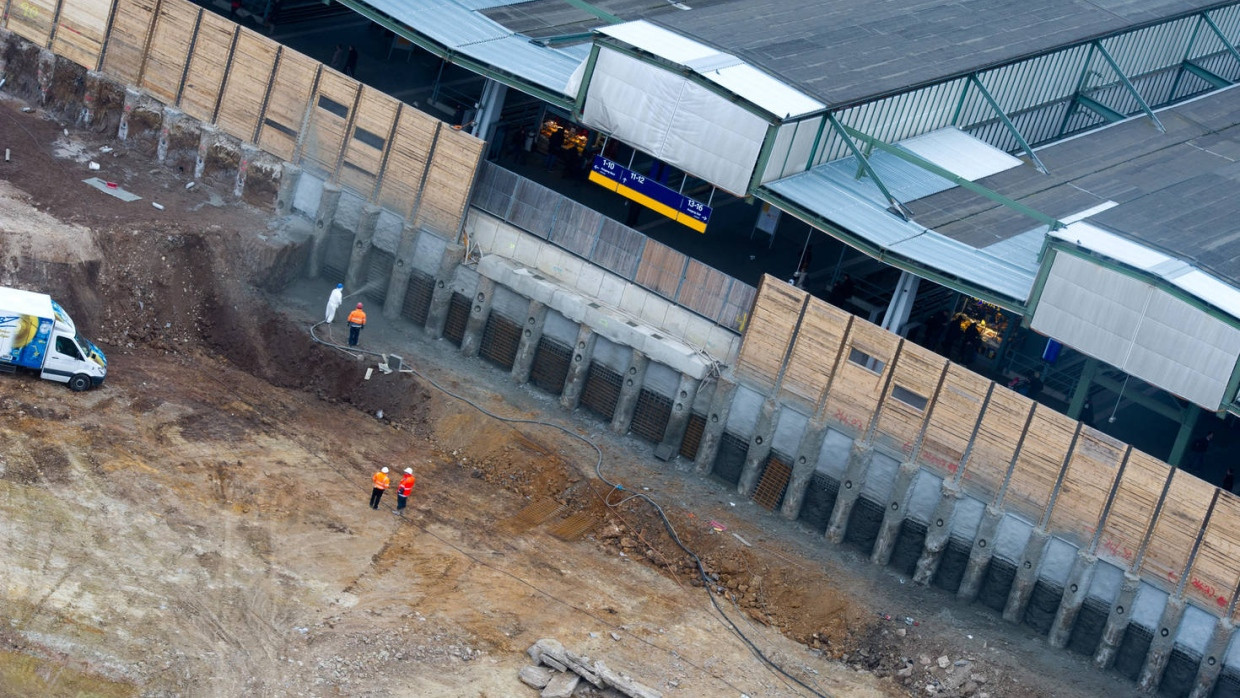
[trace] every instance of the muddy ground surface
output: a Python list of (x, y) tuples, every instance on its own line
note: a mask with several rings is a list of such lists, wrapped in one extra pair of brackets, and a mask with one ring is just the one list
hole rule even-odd
[[(308, 330), (327, 294), (321, 282), (283, 283), (300, 257), (303, 225), (277, 220), (206, 185), (186, 190), (187, 177), (93, 134), (70, 132), (42, 113), (0, 103), (0, 144), (13, 154), (0, 168), (0, 283), (50, 292), (109, 356), (106, 386), (80, 395), (28, 375), (0, 379), (0, 695), (97, 695), (534, 696), (517, 678), (528, 645), (549, 636), (670, 696), (1084, 696), (1129, 694), (1134, 687), (981, 608), (914, 584), (769, 513), (679, 465), (657, 462), (643, 441), (611, 435), (588, 414), (566, 415), (550, 398), (477, 360), (461, 361), (454, 348), (372, 311), (364, 346), (402, 354), (419, 373), (364, 375), (373, 364), (312, 342)], [(419, 480), (406, 518), (367, 507), (372, 471), (413, 469)], [(500, 415), (557, 422), (602, 449), (600, 480), (593, 448), (560, 431), (490, 418), (435, 384)], [(99, 175), (145, 197), (127, 204), (84, 186), (90, 161), (101, 163)], [(647, 500), (658, 501), (682, 542), (701, 558), (707, 583)], [(582, 525), (568, 535), (557, 529), (574, 514)]]

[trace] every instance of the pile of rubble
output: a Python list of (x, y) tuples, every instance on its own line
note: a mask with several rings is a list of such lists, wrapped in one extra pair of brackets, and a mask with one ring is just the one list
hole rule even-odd
[(536, 664), (522, 668), (519, 675), (523, 683), (542, 690), (541, 698), (571, 698), (576, 690), (578, 696), (583, 694), (578, 688), (582, 681), (604, 692), (596, 695), (620, 695), (632, 698), (662, 698), (662, 693), (634, 681), (629, 677), (610, 669), (601, 661), (592, 661), (587, 657), (578, 655), (565, 649), (560, 642), (553, 639), (540, 639), (526, 651)]

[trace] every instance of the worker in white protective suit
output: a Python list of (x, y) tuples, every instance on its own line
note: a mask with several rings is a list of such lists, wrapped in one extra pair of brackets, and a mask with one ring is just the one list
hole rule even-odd
[(331, 293), (326, 306), (325, 322), (329, 324), (333, 322), (335, 314), (342, 302), (343, 296), (343, 284), (338, 283)]

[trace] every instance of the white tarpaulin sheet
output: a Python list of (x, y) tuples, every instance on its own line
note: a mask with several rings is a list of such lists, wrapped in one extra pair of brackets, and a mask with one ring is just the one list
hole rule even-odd
[(619, 139), (671, 165), (737, 195), (745, 195), (766, 133), (767, 123), (759, 117), (679, 75), (607, 48), (601, 48), (585, 100), (583, 120), (586, 125)]
[(1240, 331), (1148, 283), (1068, 253), (1057, 253), (1030, 324), (1033, 329), (1207, 409), (1216, 411), (1222, 403), (1228, 380), (1240, 354)]

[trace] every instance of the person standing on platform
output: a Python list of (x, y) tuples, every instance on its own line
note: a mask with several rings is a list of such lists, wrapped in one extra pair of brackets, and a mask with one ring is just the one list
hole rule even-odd
[(350, 330), (348, 342), (349, 346), (357, 346), (360, 334), (366, 323), (366, 315), (363, 309), (363, 304), (359, 302), (354, 310), (348, 315), (347, 322)]
[(553, 170), (556, 163), (561, 158), (563, 151), (563, 145), (565, 138), (565, 128), (558, 128), (548, 139), (547, 155), (545, 161), (545, 169), (549, 172)]
[(341, 44), (336, 44), (329, 66), (333, 69), (339, 71), (343, 71), (345, 61), (347, 54), (345, 47)]
[(1193, 441), (1190, 447), (1190, 451), (1188, 461), (1185, 469), (1194, 473), (1200, 473), (1205, 464), (1206, 454), (1214, 437), (1214, 431), (1208, 431), (1205, 435)]
[(350, 45), (348, 48), (346, 58), (344, 69), (344, 74), (352, 77), (356, 77), (356, 72), (359, 56), (358, 52), (354, 46)]
[(389, 469), (383, 466), (380, 471), (375, 473), (372, 477), (373, 487), (370, 499), (369, 506), (373, 509), (377, 510), (385, 490), (390, 486)]
[(1221, 488), (1228, 493), (1232, 493), (1234, 485), (1234, 476), (1232, 468), (1228, 467), (1223, 478)]

